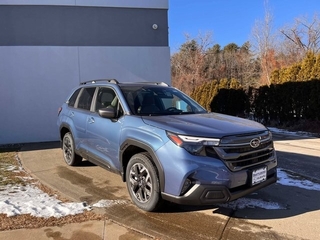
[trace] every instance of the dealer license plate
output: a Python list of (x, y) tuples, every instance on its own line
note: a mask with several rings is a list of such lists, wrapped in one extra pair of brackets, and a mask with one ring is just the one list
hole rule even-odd
[(260, 169), (253, 170), (252, 175), (252, 185), (255, 185), (264, 181), (267, 179), (267, 167), (262, 167), (264, 168), (258, 168)]

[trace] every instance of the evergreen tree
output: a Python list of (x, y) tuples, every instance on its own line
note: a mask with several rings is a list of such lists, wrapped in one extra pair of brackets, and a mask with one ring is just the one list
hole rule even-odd
[(237, 79), (232, 78), (230, 81), (230, 89), (241, 89), (241, 85), (240, 85), (239, 81), (235, 80)]
[(320, 54), (317, 54), (316, 59), (316, 61), (312, 69), (311, 75), (311, 79), (316, 79), (320, 80)]
[(311, 74), (312, 76), (312, 70), (314, 65), (316, 61), (316, 58), (314, 53), (312, 52), (308, 52), (302, 62), (300, 71), (299, 72), (297, 78), (300, 81), (305, 81), (310, 80), (312, 79)]

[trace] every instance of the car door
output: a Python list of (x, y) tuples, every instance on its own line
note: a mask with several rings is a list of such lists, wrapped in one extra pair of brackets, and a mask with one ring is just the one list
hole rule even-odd
[(74, 128), (73, 134), (75, 142), (76, 149), (83, 153), (85, 153), (88, 149), (86, 141), (87, 136), (86, 131), (86, 127), (88, 120), (87, 121), (89, 114), (90, 116), (90, 110), (93, 98), (95, 91), (96, 87), (86, 87), (81, 90), (78, 101), (76, 105), (69, 113), (69, 117), (72, 119)]
[[(119, 153), (119, 148), (120, 134), (122, 127), (123, 113), (121, 103), (119, 103), (118, 98), (114, 90), (110, 88), (106, 87), (100, 87), (96, 95), (94, 112), (92, 112), (88, 118), (87, 125), (87, 138), (89, 149), (90, 160), (109, 169), (109, 170), (118, 172), (120, 170)], [(110, 107), (114, 108), (117, 113), (117, 117), (114, 119), (110, 119), (104, 118), (99, 115), (98, 110), (106, 107)]]

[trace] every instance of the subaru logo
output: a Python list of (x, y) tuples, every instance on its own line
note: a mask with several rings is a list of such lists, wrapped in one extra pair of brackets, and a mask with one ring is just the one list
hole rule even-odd
[(250, 141), (250, 145), (252, 148), (256, 148), (260, 146), (260, 140), (257, 138), (255, 138)]

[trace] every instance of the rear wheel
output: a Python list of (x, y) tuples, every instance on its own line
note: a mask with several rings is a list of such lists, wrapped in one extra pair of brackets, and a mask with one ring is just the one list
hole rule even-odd
[(162, 204), (162, 200), (160, 195), (160, 191), (159, 180), (156, 169), (152, 162), (150, 154), (145, 153), (139, 153), (131, 157), (127, 166), (126, 173), (126, 182), (129, 193), (133, 202), (140, 208), (146, 211), (156, 211)]
[(69, 132), (64, 135), (62, 145), (64, 159), (66, 163), (70, 166), (75, 166), (80, 164), (83, 158), (75, 153), (74, 141), (71, 133)]

